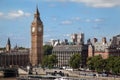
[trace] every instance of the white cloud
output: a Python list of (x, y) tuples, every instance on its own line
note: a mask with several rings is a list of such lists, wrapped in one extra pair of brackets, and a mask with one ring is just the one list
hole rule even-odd
[(27, 17), (31, 15), (30, 13), (25, 13), (24, 11), (20, 10), (17, 11), (9, 12), (8, 15), (9, 18), (16, 18), (23, 17), (23, 16)]
[(16, 10), (18, 11), (14, 11), (6, 13), (6, 14), (2, 12), (0, 12), (0, 17), (7, 19), (11, 19), (23, 17), (28, 17), (32, 14), (22, 11), (24, 10)]
[(80, 21), (81, 20), (80, 17), (73, 17), (72, 20)]
[(85, 22), (96, 22), (94, 23), (102, 22), (105, 20), (101, 18), (97, 18), (95, 19), (86, 19)]
[(81, 19), (80, 17), (73, 17), (73, 18), (66, 20), (64, 20), (60, 23), (63, 25), (69, 25), (74, 24), (72, 23), (79, 21), (77, 22), (81, 21), (80, 22), (93, 23), (100, 23), (106, 21), (102, 18), (98, 18), (94, 19), (89, 18), (85, 19)]
[(26, 13), (25, 12), (24, 16), (28, 17), (32, 15), (30, 13)]
[(105, 8), (103, 7), (107, 8), (111, 7), (120, 6), (120, 0), (72, 0), (70, 1), (77, 2), (81, 2), (87, 5), (88, 6), (94, 7), (97, 8)]
[(88, 19), (86, 19), (85, 22), (92, 22), (92, 20)]
[(21, 10), (17, 10), (19, 11), (16, 11), (8, 13), (8, 16), (13, 17), (20, 17), (24, 15), (24, 12)]
[(108, 8), (118, 6), (120, 6), (120, 0), (45, 0), (51, 2), (49, 1), (54, 1), (58, 2), (56, 1), (61, 2), (71, 2), (80, 3), (84, 3), (85, 5), (97, 8), (102, 8), (100, 7), (105, 8), (103, 7)]
[[(60, 24), (65, 25), (70, 25), (74, 23), (74, 22), (78, 22), (81, 21), (80, 17), (74, 17), (70, 18), (66, 20), (61, 21)], [(56, 20), (56, 19), (57, 18), (53, 19)]]
[(51, 7), (55, 7), (57, 5), (53, 4), (48, 5)]
[(66, 37), (70, 37), (71, 34), (65, 34), (62, 36)]
[(1, 11), (0, 14), (0, 16), (3, 16), (4, 15)]
[(97, 18), (99, 19), (95, 19), (94, 22), (103, 22), (105, 20), (103, 19)]
[(53, 21), (57, 21), (57, 18), (55, 17), (52, 18)]
[(72, 21), (68, 20), (64, 20), (66, 21), (62, 21), (61, 24), (65, 25), (69, 25), (72, 24)]

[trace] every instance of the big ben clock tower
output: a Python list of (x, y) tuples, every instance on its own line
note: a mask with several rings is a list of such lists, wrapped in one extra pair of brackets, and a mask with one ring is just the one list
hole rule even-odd
[(38, 8), (39, 7), (36, 7), (36, 11), (34, 15), (34, 19), (31, 25), (31, 62), (32, 66), (34, 66), (42, 63), (43, 53), (43, 24), (40, 18), (40, 14)]

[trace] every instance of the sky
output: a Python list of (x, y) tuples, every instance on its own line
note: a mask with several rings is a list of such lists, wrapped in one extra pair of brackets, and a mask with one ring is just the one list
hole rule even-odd
[(120, 34), (120, 0), (0, 0), (0, 47), (5, 47), (7, 42), (8, 37), (10, 38), (12, 47), (14, 47), (16, 44), (21, 47), (31, 47), (31, 24), (33, 20), (35, 11), (36, 10), (36, 6), (37, 4), (39, 9), (40, 15), (40, 17), (43, 23), (44, 27), (44, 42), (49, 41), (52, 39), (58, 39), (62, 40), (67, 39), (70, 41), (70, 35), (74, 33), (84, 33), (85, 35), (85, 43), (90, 37), (91, 39), (95, 37), (99, 39), (100, 42), (102, 37), (107, 37), (107, 39), (109, 39), (116, 35)]

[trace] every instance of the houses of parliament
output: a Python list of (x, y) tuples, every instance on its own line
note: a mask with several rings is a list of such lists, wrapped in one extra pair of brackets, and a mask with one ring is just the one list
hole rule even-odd
[(34, 19), (31, 24), (31, 28), (30, 26), (31, 30), (31, 49), (27, 48), (23, 48), (17, 47), (17, 44), (12, 50), (11, 45), (10, 39), (9, 37), (6, 45), (6, 48), (2, 49), (4, 48), (1, 48), (0, 53), (0, 67), (4, 67), (17, 66), (24, 66), (24, 67), (28, 65), (36, 66), (37, 65), (42, 63), (43, 53), (43, 24), (40, 18), (40, 14), (38, 8), (37, 6), (36, 9), (34, 16)]
[[(77, 53), (81, 54), (82, 58), (82, 62), (83, 66), (86, 66), (87, 57), (92, 57), (97, 55), (101, 55), (104, 59), (108, 58), (110, 56), (120, 56), (120, 35), (115, 36), (108, 42), (107, 43), (106, 37), (103, 37), (101, 42), (98, 42), (96, 38), (94, 38), (91, 42), (90, 38), (87, 42), (87, 44), (84, 43), (84, 35), (83, 33), (81, 34), (72, 34), (71, 39), (72, 37), (72, 42), (68, 42), (68, 40), (64, 40), (66, 41), (64, 42), (59, 43), (61, 42), (59, 40), (55, 41), (52, 42), (56, 44), (51, 46), (53, 46), (52, 54), (55, 54), (57, 56), (58, 60), (58, 64), (55, 65), (56, 67), (69, 66), (68, 62), (70, 58), (73, 54)], [(27, 65), (36, 66), (41, 64), (43, 59), (43, 32), (44, 30), (43, 23), (40, 18), (40, 14), (38, 8), (37, 6), (34, 14), (34, 18), (31, 24), (31, 43), (31, 48), (23, 48), (17, 47), (17, 44), (12, 50), (11, 46), (10, 39), (9, 37), (5, 49), (0, 49), (0, 67), (18, 66), (24, 66), (26, 67)]]

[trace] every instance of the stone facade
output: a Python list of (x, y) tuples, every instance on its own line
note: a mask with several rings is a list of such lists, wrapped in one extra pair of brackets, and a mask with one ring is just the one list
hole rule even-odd
[(11, 45), (9, 37), (6, 45), (6, 51), (9, 52), (11, 51)]
[(30, 63), (29, 58), (29, 56), (30, 50), (26, 48), (21, 48), (16, 46), (18, 45), (14, 46), (16, 47), (12, 49), (11, 46), (10, 39), (9, 37), (6, 45), (6, 49), (4, 48), (2, 48), (2, 51), (0, 53), (0, 67), (6, 67), (15, 66), (19, 67), (24, 66), (25, 67)]
[(8, 52), (4, 52), (0, 53), (0, 67), (4, 67), (17, 66), (22, 67), (20, 66), (26, 67), (29, 63), (29, 50), (25, 49), (27, 50), (21, 51), (13, 51), (9, 53)]
[(65, 66), (68, 67), (69, 65), (69, 63), (70, 57), (74, 55), (75, 54), (79, 53), (81, 55), (82, 59), (82, 65), (80, 66), (85, 66), (86, 65), (87, 55), (88, 57), (87, 52), (88, 54), (87, 49), (87, 44), (86, 46), (84, 45), (58, 45), (54, 47), (53, 46), (53, 50), (52, 53), (56, 55), (58, 59), (58, 65), (57, 63), (56, 67), (61, 67)]
[(58, 65), (57, 63), (56, 67), (61, 67), (66, 66), (64, 67), (69, 67), (69, 63), (70, 57), (74, 55), (75, 54), (79, 53), (81, 55), (82, 59), (82, 65), (80, 66), (84, 67), (86, 65), (86, 61), (88, 56), (88, 46), (84, 44), (84, 35), (82, 34), (80, 35), (76, 34), (72, 34), (71, 38), (72, 40), (72, 42), (68, 42), (68, 41), (66, 38), (64, 42), (62, 40), (62, 42), (58, 40), (57, 45), (54, 46), (53, 49), (52, 53), (56, 55), (58, 59)]
[(71, 41), (75, 44), (84, 44), (84, 34), (83, 33), (77, 34), (75, 33), (71, 35)]
[(40, 14), (38, 8), (37, 6), (36, 11), (34, 15), (34, 19), (31, 25), (31, 53), (30, 57), (32, 66), (34, 66), (42, 63), (43, 53), (43, 24), (40, 18)]

